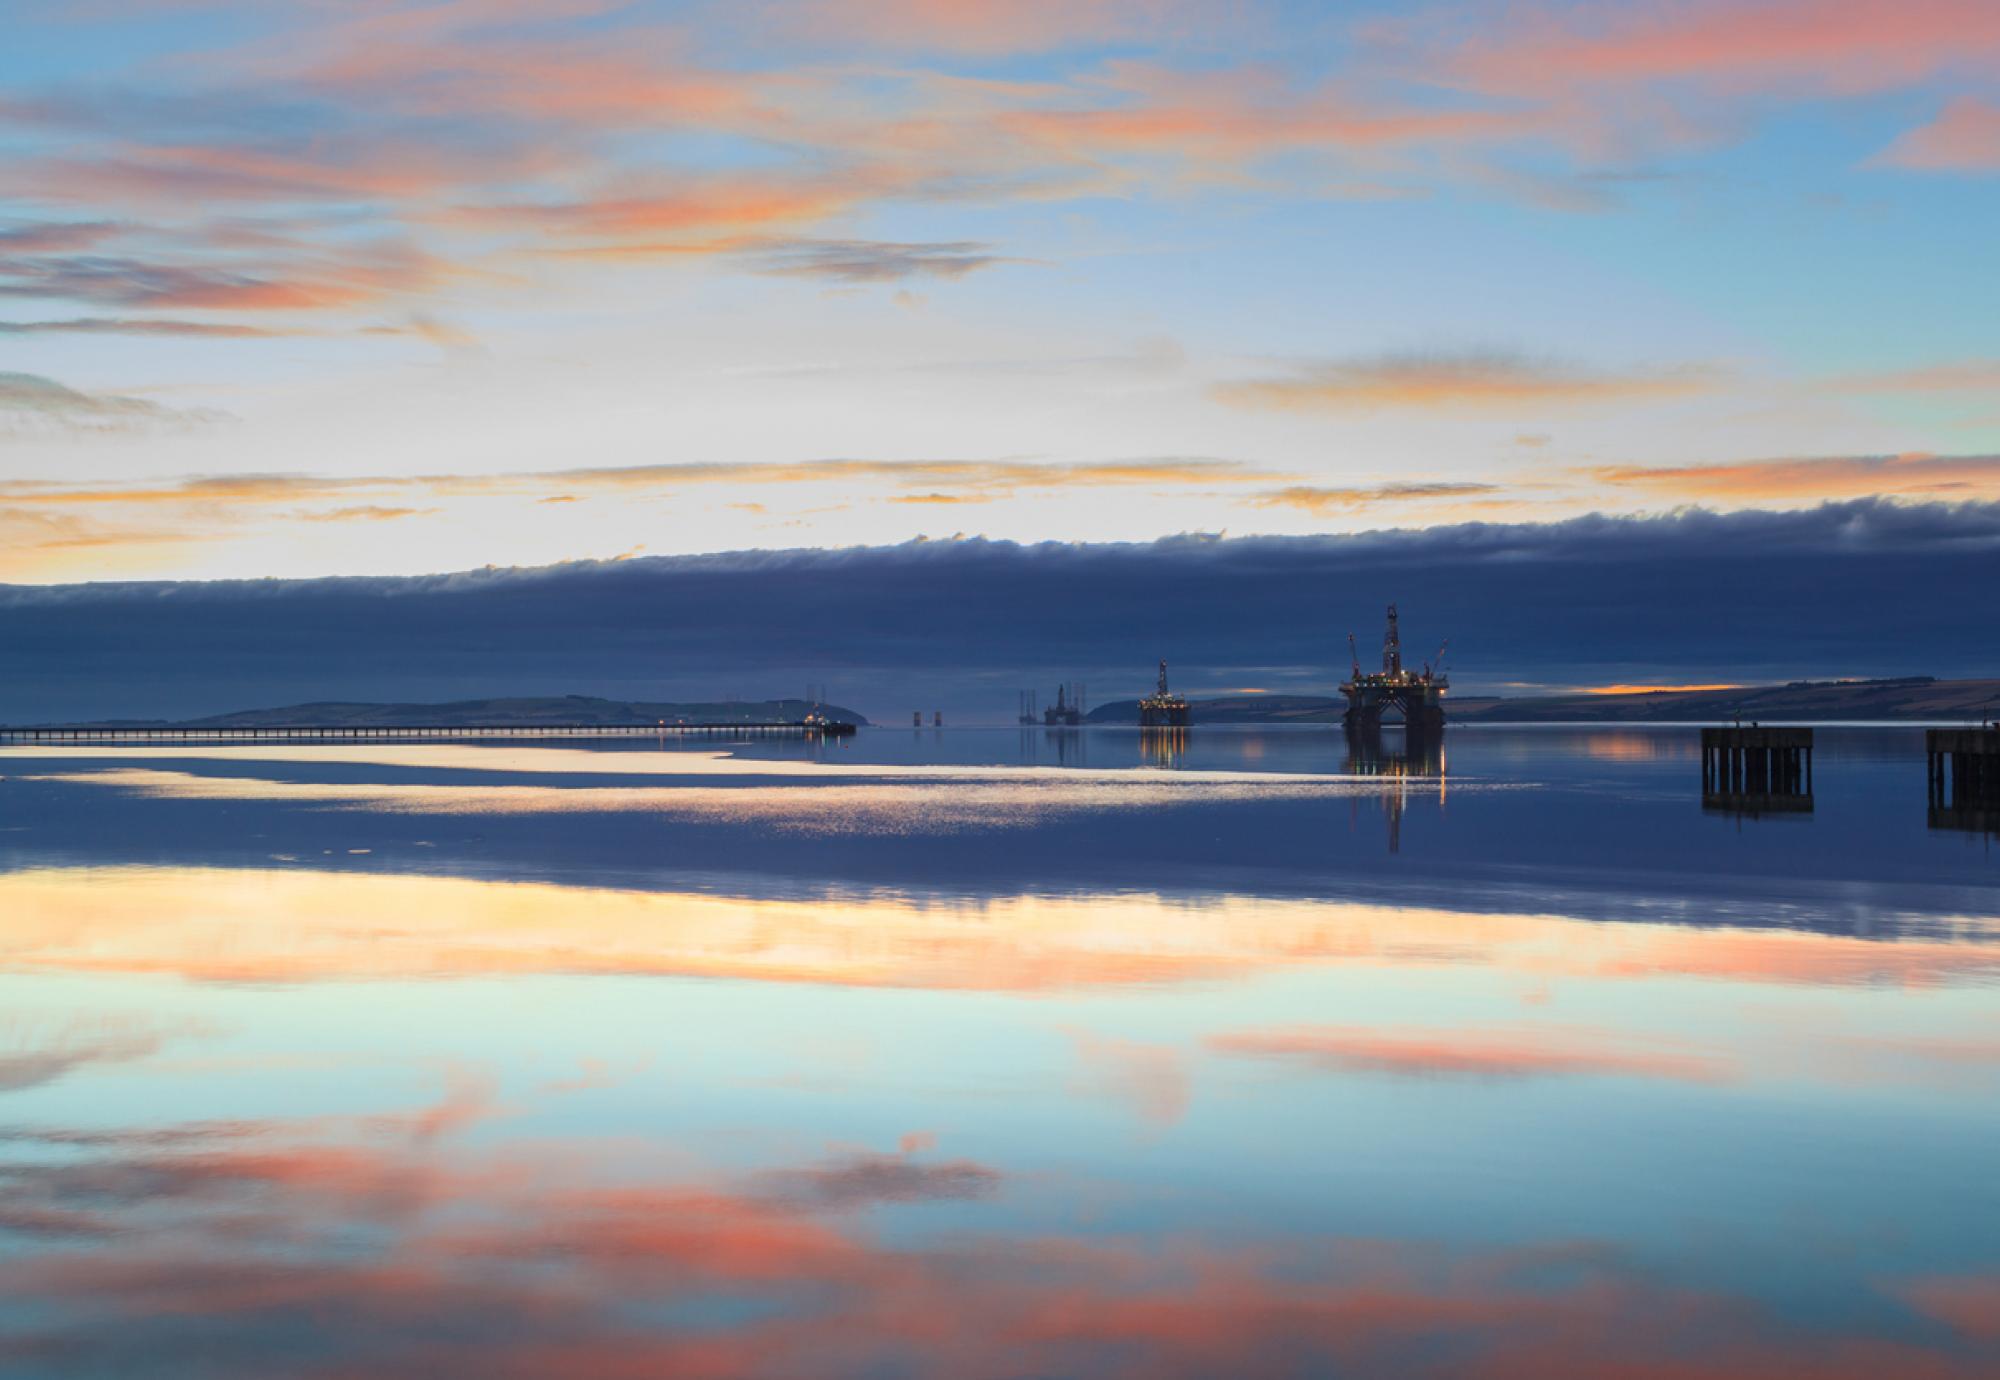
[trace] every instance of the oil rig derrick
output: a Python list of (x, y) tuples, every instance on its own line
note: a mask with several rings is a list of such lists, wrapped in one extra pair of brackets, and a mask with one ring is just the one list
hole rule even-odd
[(1042, 712), (1042, 722), (1049, 727), (1076, 727), (1082, 725), (1084, 710), (1084, 690), (1082, 682), (1072, 682), (1059, 685), (1055, 704)]
[(1360, 668), (1351, 633), (1349, 637), (1352, 667), (1350, 678), (1338, 687), (1348, 702), (1342, 721), (1349, 731), (1369, 732), (1379, 729), (1384, 722), (1399, 720), (1411, 731), (1433, 731), (1444, 726), (1443, 696), (1449, 684), (1442, 665), (1443, 647), (1436, 665), (1426, 664), (1421, 672), (1410, 671), (1403, 665), (1396, 605), (1388, 605), (1381, 671), (1364, 673)]
[(1163, 658), (1159, 663), (1156, 693), (1138, 702), (1141, 728), (1186, 728), (1190, 721), (1188, 703), (1185, 698), (1169, 690), (1167, 664)]

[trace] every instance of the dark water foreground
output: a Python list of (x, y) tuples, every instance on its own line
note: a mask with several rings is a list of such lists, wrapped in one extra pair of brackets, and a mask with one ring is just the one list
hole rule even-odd
[(2000, 1365), (2000, 839), (1929, 826), (1920, 731), (1821, 729), (1811, 810), (1704, 810), (1692, 729), (1452, 729), (1440, 759), (1394, 740), (1357, 757), (1325, 730), (1205, 731), (1165, 743), (1130, 732), (872, 731), (846, 744), (713, 750), (375, 747), (0, 752), (0, 1375), (17, 1376), (1371, 1377), (1992, 1377)]

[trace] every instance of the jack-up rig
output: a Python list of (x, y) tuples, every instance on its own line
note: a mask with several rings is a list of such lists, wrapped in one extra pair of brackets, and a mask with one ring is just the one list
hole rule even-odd
[(1186, 728), (1190, 722), (1188, 702), (1185, 698), (1169, 691), (1166, 660), (1162, 659), (1159, 663), (1156, 693), (1139, 702), (1139, 720), (1141, 728)]
[(1043, 722), (1047, 727), (1073, 727), (1082, 725), (1084, 696), (1081, 681), (1059, 685), (1056, 705), (1043, 710)]
[(1084, 682), (1077, 681), (1059, 684), (1055, 705), (1039, 709), (1034, 691), (1020, 691), (1018, 722), (1024, 726), (1039, 724), (1049, 727), (1077, 727), (1082, 725), (1085, 708)]
[(1426, 663), (1420, 673), (1406, 669), (1402, 662), (1396, 605), (1388, 605), (1382, 671), (1362, 673), (1352, 633), (1348, 634), (1352, 667), (1350, 679), (1338, 687), (1349, 703), (1342, 720), (1349, 732), (1373, 732), (1382, 726), (1387, 711), (1393, 711), (1410, 733), (1440, 730), (1446, 720), (1442, 698), (1450, 683), (1444, 671), (1444, 655), (1448, 642), (1440, 648), (1435, 664)]

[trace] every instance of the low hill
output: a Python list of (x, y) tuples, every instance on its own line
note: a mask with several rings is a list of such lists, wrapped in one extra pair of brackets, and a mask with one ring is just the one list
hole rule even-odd
[(1461, 722), (1604, 722), (1723, 721), (1738, 717), (1765, 722), (1860, 721), (1963, 721), (1990, 718), (2000, 711), (2000, 679), (1943, 681), (1926, 676), (1879, 680), (1806, 682), (1716, 690), (1570, 695), (1463, 702), (1452, 706), (1452, 717)]
[[(1317, 696), (1259, 695), (1190, 701), (1190, 715), (1192, 723), (1338, 723), (1345, 708), (1344, 699)], [(1097, 724), (1137, 724), (1138, 700), (1104, 702), (1086, 715), (1086, 722)]]
[[(1927, 676), (1879, 680), (1806, 682), (1702, 691), (1666, 691), (1611, 695), (1583, 693), (1519, 698), (1463, 697), (1447, 698), (1448, 721), (1460, 723), (1515, 723), (1722, 722), (1738, 717), (1766, 722), (1883, 721), (1961, 721), (1989, 719), (2000, 713), (2000, 679), (1946, 681)], [(1338, 723), (1346, 704), (1339, 697), (1269, 695), (1190, 701), (1192, 723)], [(1091, 723), (1136, 724), (1138, 717), (1137, 700), (1102, 703), (1087, 716)]]
[[(530, 726), (552, 724), (623, 725), (681, 721), (707, 723), (798, 721), (816, 706), (800, 698), (752, 702), (658, 702), (618, 701), (584, 696), (481, 699), (435, 704), (397, 703), (319, 702), (237, 712), (174, 723), (173, 727), (258, 727), (306, 724), (349, 727), (461, 726)], [(833, 704), (818, 707), (833, 720), (864, 725), (869, 721), (859, 713)]]

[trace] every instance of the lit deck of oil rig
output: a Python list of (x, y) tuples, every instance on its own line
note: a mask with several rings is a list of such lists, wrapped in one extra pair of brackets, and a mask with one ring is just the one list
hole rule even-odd
[(1440, 648), (1436, 665), (1426, 664), (1421, 672), (1409, 671), (1402, 663), (1396, 605), (1387, 606), (1387, 625), (1383, 647), (1383, 667), (1380, 673), (1362, 673), (1351, 633), (1349, 637), (1352, 666), (1350, 680), (1338, 686), (1349, 702), (1342, 721), (1349, 731), (1371, 731), (1381, 728), (1387, 711), (1393, 711), (1410, 732), (1440, 730), (1446, 720), (1442, 699), (1449, 683), (1443, 669), (1444, 646)]
[(1189, 702), (1183, 697), (1169, 691), (1167, 665), (1164, 659), (1159, 663), (1156, 693), (1139, 701), (1139, 723), (1142, 728), (1186, 728), (1190, 722)]

